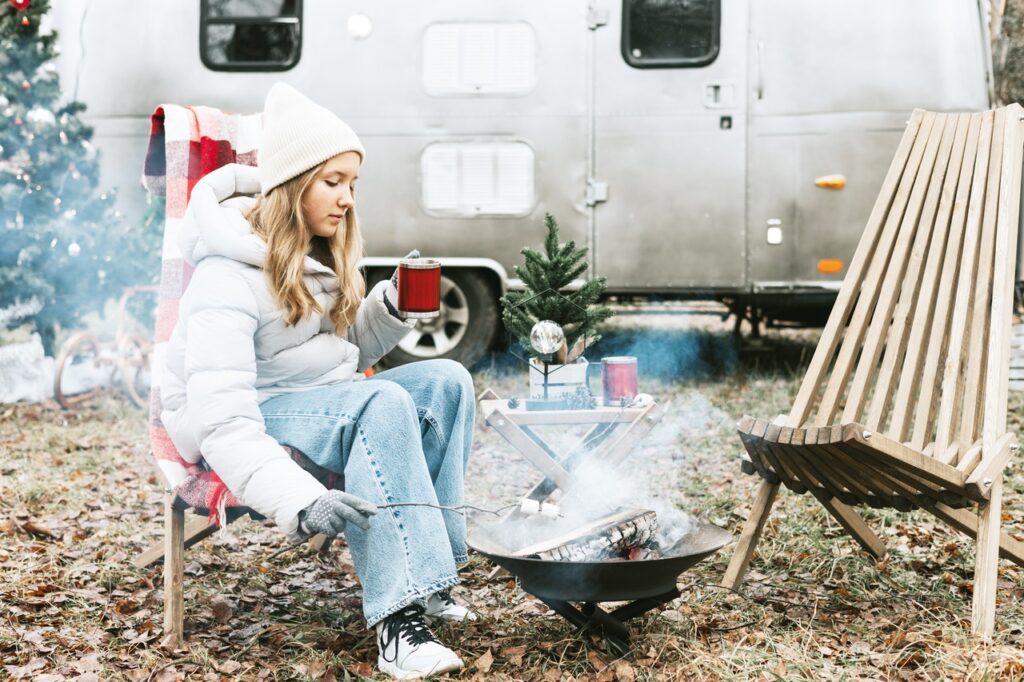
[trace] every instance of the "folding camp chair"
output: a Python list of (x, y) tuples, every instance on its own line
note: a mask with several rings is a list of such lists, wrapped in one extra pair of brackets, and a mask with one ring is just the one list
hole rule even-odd
[[(1016, 104), (992, 111), (972, 114), (941, 114), (917, 110), (912, 115), (790, 413), (771, 421), (744, 416), (738, 428), (748, 456), (742, 466), (764, 478), (723, 582), (729, 588), (740, 584), (781, 483), (797, 493), (810, 492), (869, 553), (882, 557), (885, 547), (849, 505), (925, 510), (977, 540), (972, 623), (974, 633), (988, 640), (993, 632), (998, 554), (1024, 566), (1024, 544), (999, 531), (1003, 470), (1018, 444), (1006, 428), (1009, 349), (1019, 214), (1022, 155), (1022, 107)], [(977, 505), (976, 515), (965, 507)]]
[[(201, 464), (193, 464), (183, 459), (171, 441), (160, 419), (162, 404), (160, 386), (165, 348), (178, 317), (178, 303), (188, 284), (193, 268), (184, 261), (178, 247), (178, 240), (189, 197), (196, 182), (206, 174), (228, 163), (255, 164), (261, 129), (260, 115), (228, 114), (212, 108), (162, 105), (152, 115), (151, 133), (145, 162), (144, 183), (152, 195), (166, 197), (166, 221), (164, 233), (159, 301), (157, 310), (149, 424), (151, 448), (165, 489), (165, 538), (135, 558), (135, 566), (144, 567), (164, 558), (164, 633), (181, 642), (184, 638), (183, 557), (185, 549), (215, 532), (214, 517), (222, 524), (247, 516), (258, 519), (263, 518), (240, 503), (227, 489), (216, 474)], [(323, 470), (291, 448), (287, 448), (294, 459), (329, 487), (341, 487), (341, 477)], [(190, 508), (200, 515), (186, 523), (186, 511)], [(324, 544), (324, 536), (318, 536), (311, 542), (318, 549)]]

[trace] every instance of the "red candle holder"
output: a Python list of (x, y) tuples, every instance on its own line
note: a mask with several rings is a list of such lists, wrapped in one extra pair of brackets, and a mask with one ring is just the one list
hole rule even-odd
[(638, 394), (638, 375), (637, 358), (630, 356), (614, 356), (602, 358), (602, 376), (603, 400), (605, 405), (621, 405), (623, 399), (631, 400)]
[(397, 308), (400, 315), (407, 318), (424, 319), (437, 317), (440, 313), (440, 289), (441, 269), (439, 260), (428, 258), (411, 258), (399, 261), (397, 286), (398, 294)]

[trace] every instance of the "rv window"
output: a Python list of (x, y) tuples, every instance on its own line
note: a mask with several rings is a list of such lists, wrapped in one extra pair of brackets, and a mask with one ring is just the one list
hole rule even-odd
[(301, 52), (301, 34), (302, 0), (201, 0), (200, 48), (202, 62), (208, 68), (219, 71), (282, 71), (290, 69), (298, 63)]
[(621, 49), (624, 59), (632, 66), (639, 68), (680, 67), (696, 67), (709, 65), (717, 57), (720, 46), (720, 0), (623, 0)]
[(423, 150), (420, 161), (421, 206), (428, 215), (439, 217), (474, 218), (486, 216), (507, 217), (521, 217), (531, 213), (536, 203), (534, 171), (535, 157), (532, 148), (526, 143), (516, 140), (467, 141), (433, 142)]
[(529, 23), (517, 21), (513, 22), (441, 22), (430, 25), (424, 33), (423, 41), (422, 78), (425, 91), (433, 96), (520, 96), (529, 93), (536, 84), (536, 53), (534, 29)]

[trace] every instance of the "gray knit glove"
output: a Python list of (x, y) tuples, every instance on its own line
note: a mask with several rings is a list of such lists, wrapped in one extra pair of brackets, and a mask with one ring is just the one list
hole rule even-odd
[(365, 530), (369, 528), (369, 516), (376, 514), (377, 508), (374, 504), (353, 495), (337, 490), (329, 490), (308, 507), (300, 513), (300, 529), (310, 535), (322, 533), (332, 539), (345, 530), (348, 521)]

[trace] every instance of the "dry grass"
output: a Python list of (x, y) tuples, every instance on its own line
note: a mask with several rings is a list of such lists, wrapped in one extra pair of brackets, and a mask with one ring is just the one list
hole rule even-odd
[[(134, 555), (160, 536), (160, 493), (147, 458), (145, 414), (109, 397), (71, 413), (46, 405), (0, 407), (0, 675), (26, 679), (357, 679), (373, 673), (374, 645), (361, 622), (358, 585), (345, 550), (324, 559), (304, 548), (270, 558), (283, 540), (273, 529), (245, 520), (186, 553), (186, 650), (161, 650), (161, 576), (157, 567), (139, 572), (130, 565)], [(630, 662), (610, 660), (596, 640), (576, 638), (567, 624), (505, 577), (487, 578), (491, 567), (475, 556), (456, 594), (483, 614), (481, 621), (440, 632), (468, 662), (460, 678), (578, 680), (763, 679), (767, 680), (1024, 679), (1024, 576), (1019, 568), (1001, 562), (996, 639), (992, 646), (975, 645), (968, 635), (974, 545), (920, 512), (907, 515), (869, 510), (864, 513), (890, 549), (889, 557), (878, 564), (861, 553), (810, 497), (782, 493), (749, 578), (738, 594), (716, 587), (729, 556), (728, 548), (680, 577), (681, 599), (632, 623), (637, 654)], [(603, 343), (620, 350), (651, 335), (677, 344), (673, 353), (648, 360), (663, 376), (650, 378), (643, 388), (674, 405), (671, 413), (632, 458), (652, 493), (736, 533), (746, 514), (757, 482), (739, 473), (736, 459), (740, 446), (731, 425), (742, 412), (770, 416), (787, 408), (809, 350), (806, 335), (774, 336), (771, 353), (737, 353), (726, 333), (669, 327), (637, 333), (628, 317)], [(496, 435), (479, 426), (468, 489), (470, 501), (500, 507), (538, 479)], [(490, 385), (506, 396), (521, 390), (526, 375), (499, 358), (478, 368), (477, 388)], [(1024, 478), (1015, 466), (1008, 474), (1005, 519), (1012, 531), (1024, 526)], [(1022, 395), (1011, 395), (1011, 424), (1020, 432)]]

